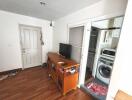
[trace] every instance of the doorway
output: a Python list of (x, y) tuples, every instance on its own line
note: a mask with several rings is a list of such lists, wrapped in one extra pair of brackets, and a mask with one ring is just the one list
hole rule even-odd
[(42, 53), (41, 40), (42, 36), (41, 32), (41, 28), (37, 27), (28, 26), (24, 25), (20, 25), (20, 40), (21, 46), (22, 60), (23, 68), (25, 68), (23, 69), (32, 67), (42, 65)]
[(69, 24), (68, 27), (68, 41), (70, 45), (71, 43), (72, 47), (74, 47), (72, 52), (74, 52), (73, 54), (75, 55), (70, 54), (72, 55), (72, 59), (73, 59), (79, 63), (80, 64), (79, 73), (79, 78), (78, 87), (80, 87), (83, 83), (84, 85), (85, 79), (85, 74), (87, 59), (87, 52), (89, 43), (86, 41), (89, 41), (90, 33), (91, 26), (91, 22), (89, 21), (83, 21), (85, 22), (80, 22), (72, 24)]
[(89, 47), (88, 52), (87, 63), (86, 70), (85, 83), (87, 81), (92, 77), (92, 73), (94, 62), (96, 51), (98, 37), (99, 29), (97, 27), (93, 27), (92, 25), (90, 35)]
[(74, 27), (69, 29), (69, 44), (73, 45), (72, 46), (71, 59), (75, 60), (77, 63), (80, 63), (81, 59), (82, 46), (83, 38), (84, 30), (84, 26), (77, 26), (79, 27)]
[[(86, 92), (90, 94), (96, 98), (100, 100), (105, 100), (107, 95), (109, 85), (112, 71), (113, 67), (115, 58), (116, 56), (116, 50), (118, 46), (118, 42), (120, 37), (120, 33), (122, 26), (123, 20), (123, 16), (118, 16), (120, 17), (112, 17), (112, 18), (95, 21), (92, 22), (91, 29), (90, 39), (88, 47), (89, 47), (88, 50), (87, 65), (86, 72), (88, 67), (88, 73), (87, 71), (85, 77), (86, 79), (84, 85), (81, 86)], [(87, 78), (89, 74), (91, 75), (91, 78)]]

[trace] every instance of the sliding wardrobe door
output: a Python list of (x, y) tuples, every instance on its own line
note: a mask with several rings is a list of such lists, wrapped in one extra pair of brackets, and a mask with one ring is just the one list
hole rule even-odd
[(81, 58), (82, 44), (83, 40), (84, 26), (79, 26), (81, 27), (70, 28), (69, 33), (69, 44), (73, 45), (72, 46), (72, 49), (71, 58), (77, 62), (80, 63)]

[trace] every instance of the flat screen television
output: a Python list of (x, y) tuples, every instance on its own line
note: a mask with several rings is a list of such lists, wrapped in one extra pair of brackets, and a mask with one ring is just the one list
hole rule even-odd
[(71, 47), (73, 47), (69, 44), (60, 43), (59, 46), (59, 54), (63, 56), (68, 59), (72, 58), (71, 57)]

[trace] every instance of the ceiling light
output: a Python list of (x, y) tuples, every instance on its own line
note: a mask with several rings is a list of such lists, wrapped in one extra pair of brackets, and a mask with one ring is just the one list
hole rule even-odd
[(41, 0), (40, 0), (40, 4), (43, 6), (47, 5), (46, 4), (46, 2), (45, 2)]

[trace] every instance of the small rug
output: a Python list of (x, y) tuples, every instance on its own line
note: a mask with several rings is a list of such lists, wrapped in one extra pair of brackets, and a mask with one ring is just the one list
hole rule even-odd
[(89, 90), (97, 95), (99, 95), (103, 96), (107, 95), (108, 88), (105, 86), (98, 84), (94, 82), (91, 82), (86, 85), (86, 86)]

